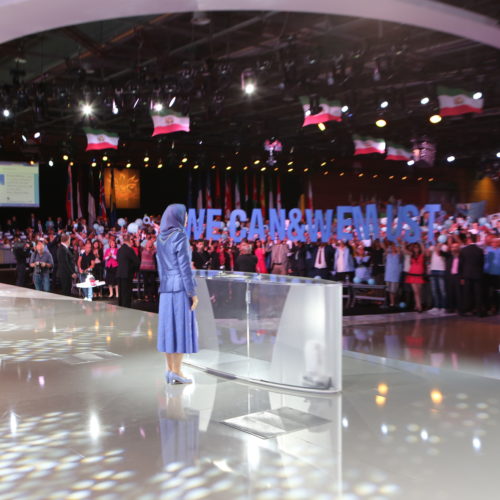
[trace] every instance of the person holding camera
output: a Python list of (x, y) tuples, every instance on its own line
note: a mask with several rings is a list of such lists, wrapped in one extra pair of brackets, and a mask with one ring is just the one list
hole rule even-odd
[(22, 241), (18, 235), (16, 235), (14, 241), (12, 249), (14, 255), (16, 260), (16, 286), (20, 286), (24, 287), (26, 279), (26, 270), (28, 259), (30, 255), (30, 246), (28, 242)]
[(29, 264), (32, 269), (33, 267), (33, 280), (36, 290), (50, 292), (50, 272), (54, 265), (53, 259), (51, 254), (46, 247), (44, 241), (39, 240), (36, 245), (35, 249), (30, 258)]

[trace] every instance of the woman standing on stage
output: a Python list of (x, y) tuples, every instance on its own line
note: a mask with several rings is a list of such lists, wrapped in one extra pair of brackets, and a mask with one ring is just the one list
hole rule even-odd
[(161, 219), (160, 232), (157, 242), (157, 260), (160, 283), (159, 291), (160, 295), (157, 345), (158, 351), (165, 353), (167, 365), (166, 379), (168, 383), (192, 383), (191, 379), (186, 378), (181, 371), (182, 359), (185, 353), (194, 353), (198, 351), (198, 333), (196, 320), (194, 312), (198, 304), (198, 300), (195, 289), (196, 285), (191, 268), (191, 253), (188, 238), (184, 228), (187, 221), (187, 214), (185, 206), (180, 204), (172, 204), (167, 207)]

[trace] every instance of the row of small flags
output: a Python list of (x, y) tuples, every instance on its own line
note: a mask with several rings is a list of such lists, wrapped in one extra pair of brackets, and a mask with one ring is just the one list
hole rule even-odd
[[(222, 189), (220, 173), (216, 170), (214, 184), (214, 191), (212, 191), (212, 181), (209, 173), (203, 178), (199, 176), (196, 188), (193, 190), (193, 180), (190, 173), (188, 180), (188, 207), (200, 209), (205, 208), (223, 208), (227, 218), (233, 209), (242, 209), (249, 210), (255, 208), (260, 208), (265, 216), (266, 210), (275, 208), (279, 210), (283, 208), (280, 176), (277, 174), (274, 186), (272, 177), (266, 177), (262, 174), (259, 181), (257, 174), (252, 174), (245, 173), (243, 177), (243, 190), (240, 186), (240, 179), (237, 175), (233, 182), (231, 175), (226, 174), (224, 181), (224, 188)], [(313, 197), (311, 181), (308, 180), (307, 189), (302, 198), (303, 208), (313, 208)], [(191, 196), (195, 191), (196, 195), (195, 201)]]
[[(441, 116), (456, 116), (469, 113), (481, 113), (484, 105), (484, 98), (474, 98), (473, 93), (461, 89), (438, 86), (437, 91)], [(303, 127), (331, 121), (342, 122), (342, 104), (337, 100), (330, 100), (320, 97), (317, 111), (313, 115), (309, 98), (301, 96), (300, 100), (303, 108), (304, 116)], [(150, 114), (153, 122), (153, 131), (152, 136), (162, 135), (181, 131), (190, 132), (190, 118), (170, 109), (158, 111), (151, 108)], [(87, 138), (87, 146), (86, 151), (90, 151), (110, 149), (118, 149), (119, 139), (118, 135), (108, 131), (90, 128), (84, 128)]]

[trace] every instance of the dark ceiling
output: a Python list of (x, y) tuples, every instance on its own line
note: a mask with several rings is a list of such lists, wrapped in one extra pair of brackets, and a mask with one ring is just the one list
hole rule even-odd
[[(468, 40), (405, 25), (348, 17), (276, 12), (219, 12), (206, 14), (207, 25), (194, 24), (192, 14), (167, 14), (155, 17), (130, 18), (62, 28), (12, 41), (0, 46), (0, 108), (13, 110), (9, 118), (0, 117), (0, 156), (18, 151), (44, 160), (62, 148), (75, 155), (84, 153), (85, 143), (82, 127), (90, 122), (81, 115), (81, 103), (92, 102), (95, 112), (90, 124), (119, 133), (123, 146), (115, 158), (124, 160), (133, 148), (165, 155), (165, 151), (183, 151), (193, 146), (209, 160), (221, 151), (228, 155), (240, 150), (261, 151), (265, 138), (279, 137), (287, 155), (296, 150), (314, 156), (349, 157), (352, 153), (352, 133), (376, 135), (407, 145), (416, 136), (428, 135), (436, 141), (440, 158), (452, 152), (458, 157), (475, 159), (500, 150), (500, 51)], [(439, 125), (430, 125), (427, 118), (437, 110), (436, 84), (482, 91), (485, 99), (484, 113), (444, 119)], [(337, 99), (350, 107), (341, 124), (329, 123), (324, 133), (313, 126), (302, 128), (303, 113), (298, 97), (316, 95)], [(191, 132), (151, 138), (152, 123), (148, 113), (152, 101), (168, 103), (175, 96), (174, 110), (190, 113)], [(450, 1), (445, 2), (500, 19), (499, 1)], [(257, 92), (249, 98), (241, 90), (241, 72), (250, 68), (257, 78)], [(388, 120), (388, 127), (378, 130), (373, 123), (381, 113)], [(419, 103), (424, 95), (432, 99), (425, 107)], [(378, 104), (387, 98), (389, 107), (382, 111)], [(118, 104), (120, 113), (112, 115), (113, 100)], [(42, 132), (39, 140), (31, 141), (34, 131)]]

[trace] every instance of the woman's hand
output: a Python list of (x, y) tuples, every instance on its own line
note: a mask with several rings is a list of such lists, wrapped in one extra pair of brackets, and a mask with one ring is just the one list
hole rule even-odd
[(191, 311), (193, 311), (197, 308), (199, 301), (198, 297), (196, 295), (192, 297), (191, 298)]

